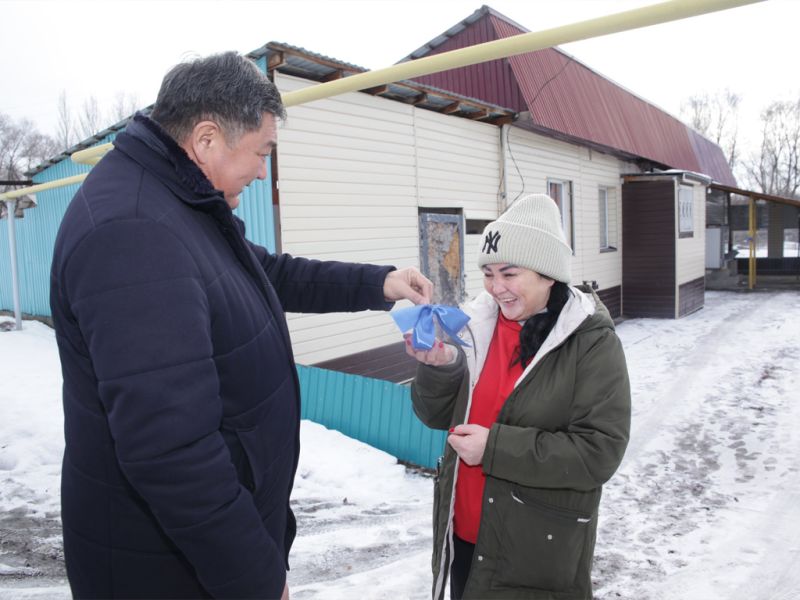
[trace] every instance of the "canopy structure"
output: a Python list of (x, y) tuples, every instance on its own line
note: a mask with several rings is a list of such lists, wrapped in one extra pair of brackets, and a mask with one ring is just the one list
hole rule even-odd
[(791, 206), (800, 208), (800, 200), (792, 199), (765, 193), (753, 191), (716, 183), (712, 183), (708, 187), (730, 194), (735, 194), (749, 198), (748, 217), (748, 238), (749, 242), (748, 265), (748, 289), (753, 289), (756, 284), (757, 273), (756, 260), (756, 235), (757, 231), (756, 202), (759, 200)]

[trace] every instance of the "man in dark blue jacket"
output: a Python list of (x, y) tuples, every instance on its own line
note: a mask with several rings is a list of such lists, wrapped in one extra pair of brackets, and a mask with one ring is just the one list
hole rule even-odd
[(243, 223), (232, 214), (242, 188), (256, 178), (266, 178), (266, 160), (276, 143), (276, 119), (285, 117), (278, 90), (249, 60), (232, 52), (178, 65), (165, 76), (151, 119), (138, 114), (81, 186), (65, 214), (55, 246), (51, 279), (51, 302), (62, 366), (66, 445), (62, 478), (62, 516), (67, 573), (76, 598), (287, 598), (287, 556), (295, 534), (295, 521), (288, 504), (299, 453), (299, 387), (284, 311), (319, 312), (389, 309), (394, 300), (430, 301), (431, 285), (417, 270), (312, 260), (272, 254), (245, 239)]

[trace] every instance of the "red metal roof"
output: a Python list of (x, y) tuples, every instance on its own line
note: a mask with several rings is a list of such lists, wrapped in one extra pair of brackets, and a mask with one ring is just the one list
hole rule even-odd
[[(421, 77), (417, 81), (510, 108), (518, 112), (530, 111), (527, 127), (560, 137), (589, 143), (594, 146), (627, 156), (642, 158), (665, 167), (703, 173), (726, 185), (736, 185), (733, 175), (719, 147), (672, 116), (601, 75), (556, 47)], [(459, 24), (410, 55), (408, 59), (445, 52), (527, 32), (528, 31), (485, 5)]]

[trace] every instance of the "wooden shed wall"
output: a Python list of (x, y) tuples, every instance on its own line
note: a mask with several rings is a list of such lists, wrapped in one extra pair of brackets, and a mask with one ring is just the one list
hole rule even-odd
[(623, 235), (626, 245), (622, 261), (623, 275), (623, 314), (633, 317), (649, 317), (676, 318), (676, 274), (675, 255), (676, 221), (675, 182), (672, 178), (661, 181), (645, 181), (626, 183), (623, 188)]

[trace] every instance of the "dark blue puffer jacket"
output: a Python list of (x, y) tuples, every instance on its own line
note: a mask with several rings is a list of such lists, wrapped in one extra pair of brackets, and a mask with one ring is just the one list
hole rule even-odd
[(273, 598), (281, 595), (296, 525), (288, 501), (299, 453), (299, 388), (284, 311), (323, 312), (391, 308), (383, 299), (383, 280), (392, 268), (275, 256), (245, 240), (243, 224), (182, 149), (154, 122), (139, 115), (81, 186), (66, 212), (56, 241), (51, 276), (51, 303), (62, 365), (66, 447), (62, 478), (62, 513), (66, 567), (75, 597), (129, 598)]

